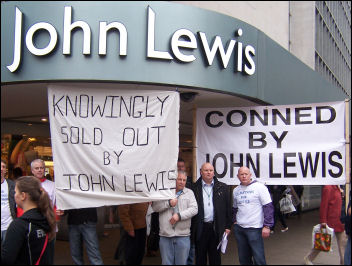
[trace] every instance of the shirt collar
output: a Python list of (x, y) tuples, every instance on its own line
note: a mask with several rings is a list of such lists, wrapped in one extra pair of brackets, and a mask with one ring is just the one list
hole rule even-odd
[[(252, 180), (247, 186), (247, 187), (257, 182), (257, 180)], [(242, 184), (241, 186), (243, 186)]]
[(202, 187), (207, 186), (212, 186), (213, 188), (214, 184), (214, 178), (212, 181), (210, 185), (204, 182), (203, 178), (202, 181)]

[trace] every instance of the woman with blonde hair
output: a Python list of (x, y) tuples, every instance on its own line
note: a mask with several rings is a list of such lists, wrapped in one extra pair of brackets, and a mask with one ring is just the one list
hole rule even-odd
[(1, 264), (9, 264), (48, 265), (51, 260), (48, 256), (51, 254), (49, 250), (51, 245), (47, 244), (55, 238), (56, 230), (56, 222), (52, 204), (47, 193), (41, 186), (40, 180), (32, 176), (23, 176), (16, 180), (15, 191), (15, 200), (17, 205), (23, 209), (24, 213), (21, 217), (15, 219), (10, 225), (8, 229), (7, 234), (1, 253)]

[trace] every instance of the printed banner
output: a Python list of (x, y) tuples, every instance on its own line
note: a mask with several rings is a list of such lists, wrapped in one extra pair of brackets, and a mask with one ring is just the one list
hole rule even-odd
[(222, 181), (230, 185), (239, 185), (237, 174), (238, 168), (243, 165), (249, 167), (254, 178), (263, 183), (270, 185), (330, 185), (345, 184), (345, 132), (344, 121), (345, 117), (344, 102), (280, 106), (265, 106), (221, 108), (201, 108), (197, 110), (197, 165), (199, 169), (204, 162), (209, 162), (213, 164), (216, 176)]
[(177, 167), (179, 132), (179, 93), (172, 91), (158, 91), (102, 89), (50, 86), (48, 91), (51, 137), (53, 152), (57, 207), (61, 210), (154, 201), (171, 198), (174, 193)]

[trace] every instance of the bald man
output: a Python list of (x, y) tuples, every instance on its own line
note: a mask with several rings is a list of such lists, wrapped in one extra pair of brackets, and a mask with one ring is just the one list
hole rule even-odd
[(193, 218), (192, 223), (194, 237), (196, 244), (196, 265), (206, 265), (208, 256), (210, 265), (221, 265), (221, 259), (220, 250), (217, 250), (217, 245), (221, 240), (224, 233), (229, 234), (232, 226), (232, 219), (231, 196), (230, 189), (226, 184), (219, 181), (217, 179), (214, 175), (214, 167), (209, 163), (204, 163), (200, 170), (201, 178), (194, 184), (193, 189), (198, 205), (198, 214)]
[(235, 188), (233, 192), (233, 217), (235, 238), (237, 242), (239, 259), (241, 265), (266, 265), (264, 249), (264, 243), (263, 238), (266, 238), (270, 236), (270, 227), (272, 227), (274, 223), (274, 206), (273, 206), (269, 191), (265, 185), (252, 179), (251, 171), (246, 167), (240, 167), (237, 176), (240, 181), (240, 185)]

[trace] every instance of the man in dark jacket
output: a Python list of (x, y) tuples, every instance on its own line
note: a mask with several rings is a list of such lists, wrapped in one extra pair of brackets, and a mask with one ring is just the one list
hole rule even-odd
[(232, 226), (232, 213), (230, 189), (227, 185), (219, 181), (214, 176), (214, 168), (209, 162), (202, 165), (200, 172), (201, 176), (195, 184), (193, 188), (198, 206), (198, 213), (192, 220), (193, 233), (196, 241), (196, 265), (206, 265), (208, 255), (209, 257), (209, 265), (221, 265), (221, 259), (220, 250), (217, 250), (217, 245), (221, 240), (224, 233), (229, 234)]

